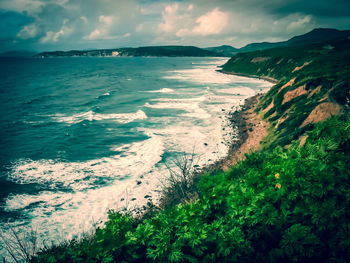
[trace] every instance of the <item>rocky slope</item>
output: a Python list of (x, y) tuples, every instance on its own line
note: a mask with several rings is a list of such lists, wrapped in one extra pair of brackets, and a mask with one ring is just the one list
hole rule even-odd
[(222, 68), (222, 72), (251, 75), (260, 78), (274, 79), (279, 82), (262, 98), (257, 109), (264, 118), (270, 122), (276, 131), (264, 141), (268, 145), (285, 145), (298, 138), (308, 130), (313, 129), (315, 123), (322, 121), (333, 115), (341, 113), (349, 105), (350, 95), (350, 53), (350, 39), (345, 39), (340, 41), (330, 41), (320, 44), (316, 44), (294, 47), (279, 48), (238, 54), (230, 59)]

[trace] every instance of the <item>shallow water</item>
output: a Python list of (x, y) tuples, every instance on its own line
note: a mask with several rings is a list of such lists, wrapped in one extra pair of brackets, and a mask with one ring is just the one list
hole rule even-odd
[(94, 223), (106, 220), (107, 210), (121, 208), (128, 203), (128, 207), (143, 206), (148, 200), (143, 196), (150, 195), (156, 202), (160, 184), (159, 180), (168, 175), (164, 162), (182, 152), (195, 153), (200, 157), (200, 165), (204, 165), (226, 155), (228, 148), (228, 140), (236, 133), (227, 127), (225, 115), (243, 103), (244, 99), (271, 87), (270, 82), (222, 74), (214, 71), (227, 60), (220, 58), (100, 58), (0, 59), (1, 69), (0, 104), (1, 109), (0, 122), (1, 135), (0, 164), (0, 227), (5, 231), (10, 226), (35, 227), (41, 236), (49, 240), (59, 240), (63, 237), (70, 238), (90, 229)]

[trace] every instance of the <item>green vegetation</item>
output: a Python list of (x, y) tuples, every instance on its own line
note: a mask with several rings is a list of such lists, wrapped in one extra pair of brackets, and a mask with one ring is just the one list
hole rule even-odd
[[(230, 59), (223, 67), (223, 72), (236, 72), (259, 77), (264, 77), (278, 79), (279, 83), (272, 88), (263, 98), (258, 108), (265, 119), (269, 120), (276, 129), (265, 142), (265, 146), (275, 147), (279, 145), (282, 146), (289, 144), (307, 131), (314, 128), (313, 122), (301, 127), (304, 121), (317, 106), (326, 102), (335, 103), (344, 106), (350, 98), (350, 58), (350, 39), (335, 41), (303, 46), (287, 47), (238, 54)], [(323, 116), (319, 113), (321, 120), (325, 120), (327, 116)], [(293, 91), (297, 93), (298, 88), (300, 93), (293, 95)], [(289, 95), (291, 100), (285, 100)], [(293, 80), (289, 85), (286, 83)]]
[[(233, 57), (223, 66), (223, 70), (229, 72), (236, 72), (259, 76), (266, 76), (281, 80), (298, 77), (300, 81), (310, 79), (323, 77), (325, 79), (331, 81), (343, 76), (349, 77), (349, 72), (348, 59), (350, 56), (350, 42), (347, 38), (346, 40), (334, 41), (317, 44), (288, 47), (283, 47), (254, 52), (240, 53)], [(307, 62), (311, 63), (301, 68), (304, 70), (295, 70), (296, 67), (300, 67)]]
[(198, 200), (187, 204), (181, 204), (167, 209), (140, 221), (118, 212), (111, 212), (105, 228), (96, 230), (96, 234), (79, 241), (73, 240), (42, 252), (31, 262), (219, 262), (327, 262), (331, 261), (346, 262), (350, 261), (350, 230), (349, 226), (350, 182), (350, 121), (349, 116), (341, 115), (320, 124), (311, 132), (304, 147), (300, 147), (296, 140), (289, 149), (278, 147), (274, 149), (248, 155), (246, 160), (240, 163), (229, 171), (214, 175), (209, 174), (201, 178), (198, 188), (200, 196)]
[(252, 51), (269, 49), (273, 48), (282, 47), (289, 47), (301, 45), (308, 45), (316, 43), (321, 43), (327, 41), (332, 41), (338, 39), (345, 39), (350, 36), (350, 30), (341, 30), (325, 28), (317, 28), (307, 33), (302, 35), (296, 36), (286, 41), (276, 42), (270, 42), (252, 43), (245, 46), (239, 49), (239, 52), (248, 52)]
[(221, 54), (223, 56), (231, 57), (239, 52), (239, 49), (233, 47), (228, 45), (221, 45), (223, 46), (213, 47), (203, 48), (206, 50), (215, 52)]
[(37, 57), (66, 57), (83, 56), (81, 57), (90, 56), (153, 56), (160, 57), (164, 56), (171, 57), (220, 57), (225, 55), (214, 51), (202, 49), (197, 47), (191, 46), (147, 46), (149, 47), (127, 48), (108, 49), (90, 50), (76, 50), (66, 51), (44, 52), (40, 53), (34, 56)]
[[(258, 113), (271, 123), (271, 127), (260, 152), (252, 153), (228, 171), (208, 173), (193, 181), (196, 194), (186, 198), (186, 202), (176, 204), (159, 211), (151, 211), (140, 219), (117, 211), (111, 211), (104, 228), (97, 229), (94, 234), (47, 248), (30, 261), (34, 263), (59, 262), (350, 262), (350, 117), (349, 113), (350, 49), (350, 40), (344, 40), (289, 48), (282, 48), (238, 54), (222, 67), (225, 72), (236, 72), (279, 79), (279, 83), (263, 96), (258, 106)], [(317, 108), (323, 105), (328, 107), (313, 114), (318, 118), (305, 122)]]

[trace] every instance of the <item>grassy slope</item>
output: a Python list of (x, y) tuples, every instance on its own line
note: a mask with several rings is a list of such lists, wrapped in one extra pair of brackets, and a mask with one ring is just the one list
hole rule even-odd
[[(262, 74), (282, 80), (265, 95), (259, 106), (262, 114), (274, 125), (287, 111), (288, 116), (282, 129), (272, 130), (262, 151), (248, 155), (245, 161), (239, 163), (227, 172), (204, 175), (198, 184), (199, 198), (195, 201), (166, 209), (140, 220), (115, 212), (111, 212), (105, 228), (97, 230), (95, 235), (79, 240), (70, 241), (42, 252), (31, 262), (231, 262), (350, 262), (350, 256), (350, 165), (350, 120), (345, 101), (348, 91), (349, 69), (347, 48), (349, 43), (336, 43), (333, 50), (314, 46), (302, 49), (279, 49), (235, 55), (223, 69), (252, 74)], [(332, 100), (343, 105), (345, 113), (318, 124), (312, 124), (300, 130), (299, 125), (322, 99)], [(284, 93), (280, 88), (292, 78), (296, 78), (294, 85), (287, 87), (288, 91), (305, 84), (310, 91), (322, 84), (315, 98), (302, 95), (290, 101), (287, 106), (281, 104)], [(297, 141), (292, 141), (305, 131), (309, 136), (302, 148)], [(253, 57), (271, 57), (257, 66), (255, 62), (251, 62)], [(293, 73), (293, 68), (311, 60), (311, 64)], [(274, 106), (270, 111), (276, 112), (273, 119), (272, 113), (263, 111), (274, 100)], [(281, 147), (287, 143), (290, 147)]]
[[(286, 119), (282, 124), (278, 126), (271, 139), (268, 143), (273, 146), (280, 145), (285, 145), (296, 139), (306, 131), (314, 129), (313, 123), (300, 128), (303, 122), (309, 115), (315, 107), (323, 102), (333, 102), (338, 104), (344, 106), (350, 97), (350, 40), (345, 40), (323, 44), (273, 49), (239, 54), (232, 58), (223, 66), (223, 70), (229, 72), (236, 72), (265, 77), (271, 77), (279, 80), (279, 83), (272, 88), (264, 97), (258, 108), (266, 119), (267, 119), (275, 126), (284, 119)], [(293, 99), (289, 102), (283, 103), (286, 92), (295, 90), (303, 85), (306, 93)], [(282, 89), (283, 85), (295, 78), (294, 84)], [(321, 86), (320, 90), (316, 92), (312, 95), (312, 91)], [(304, 65), (306, 63), (310, 63), (298, 70), (295, 69)], [(264, 110), (272, 104), (273, 106), (268, 110)]]

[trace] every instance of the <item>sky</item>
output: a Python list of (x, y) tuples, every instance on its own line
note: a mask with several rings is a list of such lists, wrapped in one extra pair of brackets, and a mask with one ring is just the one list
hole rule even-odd
[(327, 28), (350, 29), (350, 0), (185, 0), (171, 1), (149, 0), (0, 0), (0, 52), (16, 50), (46, 51), (80, 49), (130, 47), (157, 45), (192, 45), (203, 47), (226, 45), (241, 47), (249, 43), (267, 41), (272, 42), (286, 40), (296, 35), (303, 34), (315, 28)]

